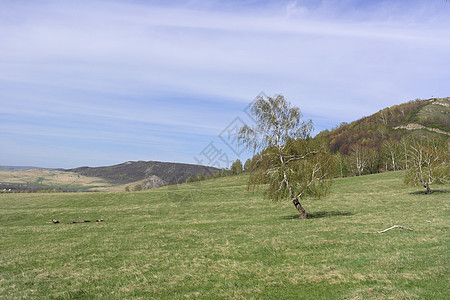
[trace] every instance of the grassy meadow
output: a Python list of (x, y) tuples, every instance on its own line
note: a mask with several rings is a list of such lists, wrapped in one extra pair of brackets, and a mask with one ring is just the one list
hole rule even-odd
[[(290, 202), (275, 202), (265, 199), (262, 192), (247, 192), (245, 176), (229, 177), (138, 192), (105, 193), (11, 194), (0, 194), (0, 299), (24, 298), (57, 299), (335, 299), (446, 299), (450, 298), (449, 285), (449, 197), (450, 186), (436, 186), (441, 191), (426, 196), (421, 189), (402, 185), (402, 172), (388, 173), (334, 180), (331, 194), (322, 200), (306, 200), (302, 203), (312, 218), (298, 221), (295, 207)], [(51, 218), (63, 222), (101, 219), (105, 221), (76, 224), (51, 224)], [(409, 227), (414, 231), (394, 229), (382, 234), (376, 232), (394, 225)]]

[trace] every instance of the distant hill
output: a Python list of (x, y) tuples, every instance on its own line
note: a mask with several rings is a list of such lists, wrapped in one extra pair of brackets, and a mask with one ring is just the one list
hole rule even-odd
[(177, 163), (150, 161), (130, 161), (128, 162), (112, 166), (96, 167), (81, 167), (67, 170), (65, 171), (74, 172), (85, 176), (94, 177), (98, 177), (115, 184), (125, 184), (142, 180), (147, 179), (157, 180), (169, 184), (180, 183), (184, 183), (187, 178), (196, 176), (198, 174), (208, 175), (220, 171), (217, 168), (197, 165)]
[(426, 100), (416, 100), (406, 103), (383, 109), (376, 113), (370, 116), (362, 118), (349, 124), (343, 123), (335, 129), (323, 131), (317, 135), (318, 138), (322, 137), (329, 141), (330, 147), (333, 153), (339, 152), (343, 154), (348, 154), (352, 145), (357, 144), (368, 147), (378, 149), (384, 140), (393, 139), (399, 139), (412, 131), (436, 132), (442, 135), (450, 136), (450, 98), (434, 98)]

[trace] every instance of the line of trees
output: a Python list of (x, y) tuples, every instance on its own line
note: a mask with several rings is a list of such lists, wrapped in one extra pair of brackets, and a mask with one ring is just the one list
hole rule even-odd
[(392, 171), (405, 170), (411, 168), (411, 162), (414, 161), (414, 146), (421, 142), (428, 144), (432, 144), (441, 149), (441, 156), (446, 152), (445, 149), (449, 140), (434, 134), (418, 135), (411, 134), (398, 140), (391, 139), (383, 141), (379, 149), (358, 144), (351, 145), (349, 153), (345, 155), (338, 152), (334, 154), (335, 172), (336, 177), (358, 176), (388, 171)]
[(247, 160), (244, 165), (242, 163), (240, 159), (236, 159), (232, 164), (230, 168), (229, 169), (225, 168), (218, 171), (210, 174), (211, 175), (206, 175), (199, 173), (186, 179), (186, 183), (201, 181), (213, 178), (218, 178), (236, 175), (239, 175), (250, 170), (251, 166), (251, 159), (247, 159)]
[(382, 143), (379, 152), (377, 149), (357, 144), (351, 145), (349, 155), (344, 155), (339, 152), (333, 155), (334, 163), (334, 171), (335, 177), (359, 176), (363, 175), (389, 171), (407, 170), (405, 174), (405, 183), (411, 185), (422, 185), (427, 191), (427, 193), (431, 193), (430, 185), (437, 183), (448, 183), (450, 172), (449, 143), (449, 139), (431, 133), (429, 134), (412, 134), (399, 140), (386, 140)]

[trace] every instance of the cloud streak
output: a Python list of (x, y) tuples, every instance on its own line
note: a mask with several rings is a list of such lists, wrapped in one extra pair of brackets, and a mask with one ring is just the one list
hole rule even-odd
[[(100, 136), (111, 138), (129, 135), (120, 145), (129, 144), (130, 154), (140, 139), (152, 140), (154, 148), (148, 147), (148, 156), (141, 159), (168, 159), (162, 149), (177, 149), (183, 144), (184, 154), (172, 159), (187, 162), (224, 128), (262, 90), (268, 94), (281, 93), (302, 109), (306, 117), (315, 117), (318, 130), (370, 114), (384, 107), (416, 98), (449, 95), (448, 79), (450, 75), (448, 68), (450, 48), (450, 4), (436, 2), (424, 4), (420, 1), (377, 1), (376, 5), (361, 1), (287, 1), (235, 2), (228, 4), (218, 1), (179, 1), (171, 5), (156, 1), (60, 1), (24, 2), (4, 1), (0, 6), (0, 103), (3, 107), (0, 134), (11, 138), (51, 131), (63, 119), (73, 128), (60, 128), (55, 138), (85, 136), (86, 144)], [(20, 163), (20, 157), (4, 149), (0, 163)], [(131, 134), (140, 127), (151, 134)], [(25, 126), (24, 119), (34, 120)]]

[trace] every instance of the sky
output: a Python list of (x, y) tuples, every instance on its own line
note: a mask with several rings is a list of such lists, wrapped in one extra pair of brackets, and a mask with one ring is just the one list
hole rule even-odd
[(28, 1), (0, 0), (0, 165), (58, 168), (111, 165), (128, 161), (145, 160), (179, 162), (226, 167), (237, 158), (245, 160), (250, 154), (236, 145), (233, 133), (239, 126), (253, 122), (246, 113), (249, 104), (261, 93), (270, 96), (281, 94), (302, 111), (304, 120), (312, 119), (316, 133), (344, 122), (350, 122), (372, 114), (384, 108), (416, 99), (450, 96), (450, 2), (442, 0), (388, 0), (372, 1), (350, 0), (306, 0), (182, 1), (106, 0), (72, 1), (56, 0)]

